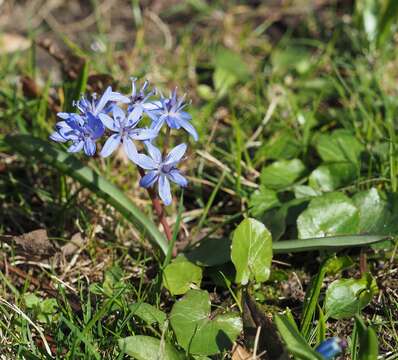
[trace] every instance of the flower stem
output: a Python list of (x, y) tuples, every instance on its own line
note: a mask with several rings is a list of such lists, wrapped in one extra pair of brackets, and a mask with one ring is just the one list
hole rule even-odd
[[(153, 188), (149, 187), (147, 190), (152, 202), (152, 206), (158, 218), (159, 222), (162, 226), (164, 230), (164, 232), (168, 241), (171, 242), (173, 237), (171, 229), (167, 221), (165, 214), (164, 208), (158, 196), (154, 190)], [(145, 176), (145, 171), (139, 167), (138, 168), (141, 177)], [(173, 256), (177, 255), (176, 254), (175, 249), (173, 249)]]

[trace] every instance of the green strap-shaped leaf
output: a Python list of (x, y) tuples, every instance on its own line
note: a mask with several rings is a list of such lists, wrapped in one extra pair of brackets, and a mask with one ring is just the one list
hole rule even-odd
[(273, 242), (273, 252), (278, 253), (301, 252), (319, 250), (325, 250), (334, 251), (348, 247), (358, 247), (365, 246), (382, 241), (391, 239), (391, 237), (383, 235), (346, 235), (342, 236), (336, 236), (290, 240)]
[(33, 157), (42, 162), (52, 166), (64, 174), (68, 175), (80, 183), (94, 192), (121, 213), (125, 218), (136, 226), (141, 231), (148, 236), (148, 240), (154, 245), (160, 248), (165, 255), (168, 247), (166, 239), (159, 231), (154, 223), (131, 202), (121, 190), (100, 175), (92, 169), (86, 166), (73, 155), (67, 153), (56, 148), (46, 141), (26, 135), (14, 135), (5, 138), (5, 143), (18, 153), (28, 157)]

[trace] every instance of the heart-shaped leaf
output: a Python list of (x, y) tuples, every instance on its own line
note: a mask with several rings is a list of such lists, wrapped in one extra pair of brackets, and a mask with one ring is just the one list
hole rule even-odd
[(360, 155), (364, 148), (362, 144), (357, 140), (355, 136), (348, 131), (343, 129), (339, 129), (330, 134), (323, 134), (319, 136), (316, 146), (318, 152), (323, 161), (328, 162), (349, 162), (353, 164), (357, 164)]
[(159, 339), (152, 337), (142, 335), (138, 335), (121, 339), (118, 341), (119, 347), (122, 352), (132, 357), (137, 360), (156, 360), (160, 359), (165, 360), (181, 360), (185, 359), (185, 356), (179, 352), (170, 344), (166, 342), (162, 343)]
[(252, 218), (244, 219), (234, 232), (233, 236), (231, 254), (231, 258), (236, 270), (236, 282), (245, 285), (251, 280), (255, 280), (258, 282), (265, 282), (269, 277), (272, 258), (272, 238), (271, 234), (267, 229), (264, 224)]
[(198, 264), (202, 266), (212, 266), (221, 265), (226, 263), (230, 261), (231, 257), (230, 258), (231, 239), (227, 237), (223, 238), (208, 238), (202, 241), (194, 247), (185, 253), (184, 252), (184, 256), (190, 261)]
[(315, 169), (311, 174), (309, 178), (309, 182), (310, 186), (316, 189), (326, 192), (332, 191), (349, 184), (356, 179), (356, 172), (355, 168), (352, 163), (346, 162), (342, 162), (340, 163), (324, 164)]
[(166, 267), (163, 272), (163, 285), (169, 290), (172, 295), (181, 295), (186, 293), (190, 288), (193, 283), (199, 287), (202, 279), (202, 269), (198, 266), (190, 262), (183, 257), (178, 257), (175, 261), (168, 265)]
[(283, 160), (277, 161), (268, 166), (263, 168), (261, 174), (261, 184), (270, 189), (279, 190), (285, 188), (294, 183), (297, 179), (301, 177), (305, 171), (305, 166), (301, 160), (297, 159), (293, 159), (291, 160)]
[(231, 313), (221, 314), (211, 318), (211, 303), (207, 291), (197, 290), (189, 290), (183, 298), (175, 303), (170, 314), (170, 322), (178, 341), (179, 345), (193, 355), (211, 355), (216, 354), (231, 347), (233, 342), (240, 333), (242, 329), (242, 322), (238, 314)]
[(251, 195), (249, 203), (250, 210), (251, 216), (258, 217), (264, 214), (266, 211), (279, 205), (279, 200), (275, 191), (268, 189), (263, 185)]
[(358, 232), (359, 220), (359, 212), (357, 208), (347, 196), (341, 193), (329, 193), (322, 196), (312, 199), (307, 209), (301, 213), (297, 220), (297, 225), (299, 233), (299, 238), (321, 237), (335, 235), (353, 234)]
[(288, 129), (284, 129), (283, 131), (277, 133), (267, 142), (263, 144), (255, 154), (255, 163), (264, 158), (267, 159), (277, 160), (296, 158), (300, 153), (302, 145), (293, 130)]
[(374, 279), (370, 274), (367, 274), (360, 279), (340, 279), (333, 282), (328, 288), (326, 292), (325, 303), (326, 316), (338, 319), (348, 318), (358, 314), (361, 309), (368, 305), (374, 295), (378, 290), (377, 285)]
[(398, 199), (397, 195), (393, 193), (386, 194), (379, 192), (376, 188), (372, 188), (369, 190), (357, 193), (353, 198), (353, 201), (360, 211), (359, 231), (362, 233), (378, 234), (385, 235), (396, 235), (398, 232), (398, 218), (397, 214), (398, 206)]
[(161, 328), (164, 324), (167, 318), (165, 313), (154, 306), (150, 304), (143, 302), (139, 302), (133, 304), (128, 307), (132, 315), (136, 316), (142, 320), (149, 325), (157, 323)]

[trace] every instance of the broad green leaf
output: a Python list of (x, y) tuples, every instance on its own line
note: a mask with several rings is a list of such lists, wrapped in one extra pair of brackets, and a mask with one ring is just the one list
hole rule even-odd
[(307, 209), (301, 213), (297, 220), (297, 225), (299, 234), (299, 238), (305, 239), (306, 238), (336, 235), (353, 234), (358, 232), (359, 222), (359, 212), (357, 208), (348, 197), (341, 193), (327, 193), (325, 195), (312, 199)]
[(292, 354), (296, 359), (305, 360), (323, 360), (322, 356), (310, 347), (305, 339), (298, 330), (296, 325), (293, 319), (285, 313), (286, 314), (277, 314), (275, 317), (275, 322), (283, 340), (290, 354)]
[(277, 133), (267, 142), (263, 144), (255, 154), (255, 160), (256, 162), (263, 158), (274, 160), (279, 160), (296, 158), (300, 154), (302, 145), (294, 132), (290, 130), (284, 130)]
[(397, 213), (398, 207), (398, 199), (396, 194), (389, 194), (385, 195), (374, 188), (355, 194), (353, 198), (354, 204), (358, 207), (360, 214), (359, 231), (365, 233), (387, 235), (396, 235), (398, 232), (398, 217)]
[(349, 162), (353, 164), (357, 164), (361, 153), (364, 149), (363, 145), (357, 140), (355, 136), (348, 131), (340, 129), (335, 131), (331, 134), (323, 134), (319, 136), (316, 146), (318, 152), (323, 161), (328, 162)]
[(272, 209), (266, 212), (261, 218), (261, 220), (272, 234), (272, 238), (274, 242), (278, 241), (285, 233), (287, 226), (296, 226), (297, 219), (300, 214), (304, 211), (307, 206), (308, 202), (309, 202), (307, 198), (302, 198), (300, 199), (293, 199), (282, 204), (280, 208)]
[(357, 357), (358, 360), (377, 360), (379, 351), (378, 350), (378, 339), (376, 333), (372, 327), (366, 327), (362, 319), (358, 316), (355, 317), (356, 322), (356, 326), (358, 334), (359, 340), (359, 349)]
[(226, 263), (230, 261), (231, 257), (230, 258), (231, 239), (227, 237), (223, 238), (209, 238), (202, 241), (193, 248), (183, 254), (190, 261), (202, 266), (212, 266), (221, 265)]
[(286, 230), (286, 224), (288, 209), (286, 206), (283, 206), (279, 208), (274, 208), (266, 212), (261, 218), (261, 220), (270, 232), (272, 236), (273, 242), (279, 241), (279, 240), (284, 234)]
[(265, 226), (260, 222), (254, 219), (250, 218), (242, 221), (234, 232), (232, 241), (231, 256), (232, 261), (236, 269), (236, 282), (243, 285), (247, 284), (250, 280), (254, 280), (258, 282), (265, 282), (269, 277), (272, 258), (272, 236)]
[(165, 313), (154, 306), (144, 302), (139, 302), (133, 304), (129, 306), (129, 310), (132, 315), (138, 317), (142, 320), (149, 325), (158, 324), (162, 328), (167, 318)]
[(303, 185), (297, 185), (293, 188), (294, 190), (295, 198), (298, 199), (306, 198), (311, 197), (316, 197), (322, 195), (322, 192), (313, 188), (314, 187)]
[(266, 211), (279, 205), (279, 200), (275, 191), (267, 189), (265, 186), (260, 186), (259, 190), (256, 190), (251, 196), (249, 202), (250, 212), (252, 216), (257, 217), (263, 215)]
[(197, 290), (189, 290), (185, 296), (175, 303), (170, 314), (170, 322), (176, 336), (179, 345), (192, 355), (212, 355), (230, 349), (233, 343), (242, 330), (242, 322), (240, 316), (234, 313), (229, 313), (217, 315), (213, 318), (211, 316), (211, 303), (207, 291)]
[(320, 190), (324, 192), (329, 192), (338, 189), (351, 183), (355, 180), (357, 175), (355, 167), (352, 163), (346, 162), (337, 163), (327, 164), (321, 165), (313, 171), (310, 175), (309, 180), (309, 184), (312, 188)]
[(199, 287), (202, 279), (202, 269), (198, 266), (182, 258), (177, 260), (166, 266), (163, 272), (163, 285), (169, 290), (172, 295), (181, 295), (186, 293), (190, 289), (193, 284)]
[(162, 342), (158, 339), (153, 337), (141, 335), (137, 335), (121, 339), (119, 339), (118, 344), (121, 351), (137, 360), (181, 360), (185, 359), (184, 354), (180, 353), (170, 344), (166, 342)]
[(349, 318), (360, 312), (360, 310), (367, 306), (376, 292), (378, 291), (377, 285), (374, 279), (370, 274), (367, 274), (360, 279), (339, 279), (330, 284), (326, 292), (325, 301), (325, 308), (326, 316), (337, 319)]
[(277, 161), (268, 166), (264, 167), (261, 172), (261, 184), (270, 189), (279, 190), (283, 189), (291, 185), (303, 175), (305, 171), (305, 167), (302, 161), (298, 159), (294, 159), (290, 160), (283, 160)]
[(98, 174), (97, 172), (86, 166), (74, 156), (58, 149), (46, 141), (26, 135), (14, 135), (5, 138), (5, 142), (13, 149), (19, 153), (27, 157), (31, 157), (53, 167), (62, 173), (70, 176), (94, 192), (97, 196), (102, 198), (122, 214), (127, 220), (131, 222), (150, 240), (152, 244), (160, 248), (165, 255), (167, 253), (168, 245), (164, 236), (160, 233), (155, 224), (134, 205), (122, 191)]

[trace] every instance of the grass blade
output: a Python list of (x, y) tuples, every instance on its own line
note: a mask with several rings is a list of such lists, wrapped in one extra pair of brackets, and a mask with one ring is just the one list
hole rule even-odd
[(371, 244), (387, 240), (391, 240), (391, 236), (379, 235), (345, 235), (343, 236), (336, 236), (317, 238), (300, 239), (294, 240), (279, 241), (273, 243), (273, 249), (274, 253), (278, 253), (301, 252), (317, 250), (324, 250), (335, 251), (342, 248), (349, 247), (356, 247), (367, 246)]
[(147, 235), (152, 244), (160, 248), (165, 255), (168, 249), (168, 245), (166, 239), (159, 231), (154, 223), (144, 214), (127, 198), (123, 192), (92, 169), (86, 166), (74, 156), (63, 151), (59, 150), (47, 142), (27, 135), (13, 135), (5, 138), (5, 143), (18, 153), (28, 157), (33, 157), (38, 160), (54, 167), (62, 173), (70, 176), (80, 183), (94, 192), (121, 213), (127, 220), (131, 222), (141, 231)]

